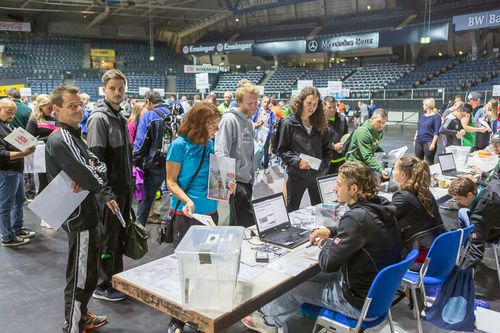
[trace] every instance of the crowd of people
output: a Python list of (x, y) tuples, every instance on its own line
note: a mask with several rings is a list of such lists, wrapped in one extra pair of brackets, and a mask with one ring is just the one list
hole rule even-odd
[[(260, 97), (256, 86), (245, 80), (240, 81), (235, 92), (225, 92), (222, 104), (211, 94), (190, 104), (183, 98), (165, 100), (157, 91), (146, 92), (142, 103), (133, 100), (124, 104), (126, 77), (120, 70), (110, 69), (101, 77), (104, 97), (90, 108), (89, 97), (74, 86), (61, 85), (49, 95), (37, 95), (33, 111), (21, 102), (19, 92), (12, 88), (6, 98), (0, 100), (0, 193), (7, 193), (0, 198), (0, 229), (3, 247), (25, 246), (36, 233), (23, 227), (23, 205), (26, 199), (25, 184), (35, 184), (29, 175), (24, 175), (23, 158), (35, 152), (35, 147), (20, 151), (3, 139), (16, 127), (23, 127), (45, 144), (46, 173), (38, 174), (40, 193), (62, 170), (71, 178), (73, 192), (85, 190), (91, 192), (62, 226), (68, 235), (68, 258), (66, 275), (64, 332), (82, 332), (105, 325), (108, 318), (90, 313), (87, 308), (90, 297), (108, 301), (121, 301), (126, 296), (112, 287), (110, 278), (123, 270), (123, 246), (126, 234), (117, 217), (120, 213), (128, 225), (133, 217), (133, 201), (137, 201), (137, 220), (144, 225), (150, 220), (153, 201), (164, 182), (170, 195), (170, 213), (173, 226), (173, 243), (175, 248), (192, 225), (199, 225), (193, 214), (209, 215), (218, 224), (217, 202), (208, 198), (209, 156), (214, 154), (235, 159), (235, 183), (230, 183), (229, 224), (249, 227), (255, 223), (251, 205), (255, 172), (269, 167), (273, 156), (285, 168), (287, 211), (298, 210), (307, 188), (312, 206), (321, 202), (315, 178), (328, 174), (338, 173), (336, 188), (339, 203), (347, 205), (349, 209), (336, 227), (314, 230), (309, 241), (321, 248), (319, 263), (323, 272), (243, 319), (244, 325), (262, 332), (276, 332), (285, 325), (291, 313), (304, 302), (326, 307), (356, 319), (377, 271), (398, 261), (414, 248), (420, 252), (411, 269), (419, 270), (434, 239), (445, 231), (436, 200), (431, 193), (431, 176), (429, 165), (433, 163), (441, 133), (447, 145), (460, 144), (478, 150), (490, 145), (494, 153), (500, 154), (500, 139), (497, 100), (490, 100), (483, 108), (479, 106), (481, 95), (470, 93), (465, 104), (458, 98), (440, 115), (432, 98), (425, 99), (414, 140), (416, 156), (406, 156), (397, 161), (391, 174), (399, 188), (390, 201), (378, 195), (380, 179), (387, 180), (391, 175), (375, 160), (375, 153), (382, 150), (383, 129), (387, 121), (387, 112), (371, 101), (369, 105), (359, 103), (358, 126), (349, 134), (349, 107), (330, 96), (322, 97), (315, 87), (306, 87), (287, 104), (268, 96)], [(499, 238), (500, 225), (495, 217), (500, 213), (499, 188), (500, 168), (498, 162), (493, 170), (477, 170), (477, 177), (457, 178), (451, 184), (449, 193), (462, 208), (460, 218), (464, 225), (475, 224), (469, 260), (471, 266), (482, 259), (485, 242)], [(182, 323), (173, 320), (168, 332), (180, 329)]]

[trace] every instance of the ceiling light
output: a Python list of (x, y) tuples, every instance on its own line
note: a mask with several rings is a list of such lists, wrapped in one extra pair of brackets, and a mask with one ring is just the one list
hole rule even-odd
[(315, 62), (316, 60), (314, 57), (313, 61)]
[(358, 57), (353, 58), (356, 60), (358, 60)]
[(438, 56), (442, 57), (440, 56), (443, 56), (443, 54), (444, 53), (440, 52), (439, 51)]
[(239, 22), (239, 18), (236, 18), (235, 21), (238, 22)]
[(371, 10), (371, 5), (367, 5), (367, 10)]
[(154, 55), (150, 55), (149, 58), (150, 61), (154, 61), (155, 59)]
[(83, 18), (87, 18), (86, 14), (85, 16), (84, 14)]
[(463, 51), (460, 50), (458, 53), (459, 55), (463, 55)]

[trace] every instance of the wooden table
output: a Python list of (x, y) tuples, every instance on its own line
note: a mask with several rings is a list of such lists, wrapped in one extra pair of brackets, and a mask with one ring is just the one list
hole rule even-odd
[[(297, 260), (308, 267), (294, 276), (260, 266), (251, 267), (242, 263), (240, 267), (240, 276), (242, 268), (258, 273), (255, 278), (248, 280), (238, 278), (236, 290), (235, 308), (229, 312), (205, 311), (194, 311), (183, 309), (180, 290), (180, 279), (175, 271), (176, 263), (175, 255), (168, 256), (123, 272), (113, 276), (113, 287), (129, 296), (138, 300), (170, 316), (185, 322), (193, 323), (203, 332), (219, 332), (237, 322), (251, 313), (312, 277), (321, 271), (316, 260), (307, 259), (297, 255), (301, 252), (305, 251), (306, 243), (276, 260)], [(243, 240), (242, 251), (242, 260), (255, 257), (254, 244), (259, 242), (257, 237), (252, 237), (252, 244)]]

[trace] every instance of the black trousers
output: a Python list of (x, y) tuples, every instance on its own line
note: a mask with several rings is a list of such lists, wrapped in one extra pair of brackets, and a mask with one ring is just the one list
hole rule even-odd
[(305, 191), (307, 189), (310, 197), (311, 205), (316, 205), (321, 203), (321, 199), (315, 178), (307, 179), (303, 179), (295, 177), (288, 175), (288, 178), (286, 186), (287, 188), (287, 211), (290, 212), (300, 209), (300, 204)]
[(86, 231), (74, 232), (67, 232), (68, 236), (68, 259), (66, 271), (66, 285), (64, 289), (65, 319), (68, 323), (67, 332), (83, 332), (85, 324), (81, 317), (87, 313), (87, 305), (92, 294), (96, 287), (98, 278), (99, 246), (100, 241), (97, 226)]
[(430, 151), (429, 148), (432, 142), (427, 142), (421, 143), (415, 142), (415, 154), (418, 159), (423, 160), (427, 161), (429, 165), (430, 165), (434, 164), (435, 155), (437, 150), (437, 143), (434, 150)]
[(248, 227), (255, 224), (254, 216), (251, 204), (253, 188), (252, 184), (237, 182), (235, 193), (231, 195), (229, 200), (230, 210), (230, 217), (229, 226), (239, 226)]
[[(98, 289), (103, 290), (110, 288), (112, 284), (111, 280), (113, 275), (123, 271), (123, 248), (126, 237), (125, 231), (118, 219), (107, 207), (105, 207), (102, 221), (99, 225), (99, 229), (102, 242), (99, 270), (99, 280)], [(131, 191), (121, 191), (113, 190), (120, 210), (127, 224), (130, 223), (131, 199)]]
[(40, 194), (45, 188), (48, 185), (48, 181), (46, 173), (38, 173), (39, 186), (37, 194)]
[[(180, 242), (186, 234), (190, 227), (196, 225), (204, 225), (194, 218), (190, 218), (184, 215), (173, 214), (172, 219), (173, 217), (173, 240), (174, 250), (178, 246)], [(213, 213), (215, 214), (210, 215), (217, 226), (219, 217), (217, 212)]]

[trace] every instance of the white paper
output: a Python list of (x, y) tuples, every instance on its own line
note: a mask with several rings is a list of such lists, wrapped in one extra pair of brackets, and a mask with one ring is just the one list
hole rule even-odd
[(285, 256), (267, 265), (266, 268), (282, 273), (289, 276), (295, 276), (299, 274), (308, 268), (312, 265), (311, 261), (298, 258), (294, 258), (291, 256)]
[(260, 275), (262, 274), (263, 270), (263, 268), (259, 266), (250, 266), (243, 263), (239, 265), (241, 266), (240, 267), (238, 275), (238, 280), (242, 280), (251, 282), (252, 281)]
[(318, 261), (320, 250), (321, 249), (317, 246), (312, 246), (308, 247), (305, 247), (293, 253), (293, 255), (310, 260), (314, 261)]
[(313, 85), (313, 80), (298, 80), (297, 83), (297, 89), (299, 92), (305, 87), (312, 87)]
[(195, 219), (206, 226), (213, 227), (215, 227), (216, 226), (211, 216), (207, 215), (193, 213), (193, 218)]
[(34, 153), (25, 157), (24, 160), (24, 173), (46, 173), (45, 152), (45, 144), (39, 142)]
[(21, 127), (17, 127), (13, 131), (3, 139), (6, 141), (18, 149), (18, 150), (23, 151), (38, 144), (38, 140), (32, 135)]
[(408, 150), (408, 146), (405, 146), (395, 149), (392, 150), (383, 156), (383, 160), (396, 161), (400, 159), (406, 152)]
[(221, 155), (210, 154), (209, 176), (208, 183), (208, 198), (221, 201), (229, 201), (230, 193), (229, 184), (235, 182), (235, 158), (226, 157)]
[(39, 217), (50, 225), (55, 230), (57, 230), (88, 195), (89, 191), (83, 190), (78, 193), (74, 193), (71, 187), (72, 180), (69, 177), (64, 171), (61, 171), (47, 186), (41, 193), (36, 196), (32, 203), (28, 205), (28, 208)]
[(319, 170), (322, 160), (308, 155), (306, 154), (301, 153), (299, 156), (299, 158), (306, 161), (310, 165), (311, 169), (318, 170)]

